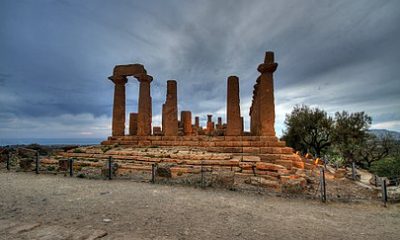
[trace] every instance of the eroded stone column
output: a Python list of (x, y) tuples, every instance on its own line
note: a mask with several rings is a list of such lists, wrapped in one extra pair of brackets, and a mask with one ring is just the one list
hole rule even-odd
[(208, 121), (207, 119), (207, 124), (206, 133), (209, 135), (213, 134), (214, 130), (214, 122), (212, 120), (212, 115), (207, 115)]
[(275, 136), (274, 124), (275, 118), (274, 94), (273, 83), (273, 73), (277, 68), (278, 64), (274, 62), (274, 52), (266, 52), (265, 57), (264, 63), (260, 64), (258, 70), (261, 74), (258, 89), (258, 95), (259, 113), (260, 135), (265, 136)]
[(113, 108), (112, 129), (112, 136), (124, 136), (125, 132), (125, 110), (126, 106), (125, 91), (125, 85), (127, 82), (127, 78), (122, 76), (112, 76), (108, 78), (114, 82), (115, 86), (114, 87), (114, 97)]
[(130, 113), (129, 130), (129, 135), (137, 135), (137, 130), (138, 124), (137, 126), (138, 120), (138, 114), (136, 113)]
[(242, 134), (242, 127), (240, 111), (240, 107), (239, 86), (239, 78), (235, 76), (230, 76), (229, 78), (228, 76), (227, 97), (227, 124), (226, 133), (224, 133), (228, 136), (237, 136)]
[(256, 136), (259, 135), (260, 135), (260, 118), (259, 113), (260, 109), (258, 89), (259, 88), (260, 76), (257, 80), (255, 85), (254, 86), (253, 95), (253, 99), (252, 104), (250, 110), (250, 126), (251, 134)]
[(222, 129), (223, 127), (222, 121), (222, 117), (218, 117), (217, 119), (217, 123), (216, 128), (218, 129)]
[(138, 122), (137, 135), (142, 136), (146, 136), (151, 135), (152, 110), (152, 102), (150, 90), (150, 84), (153, 78), (151, 76), (142, 74), (144, 75), (141, 75), (136, 77), (140, 83), (139, 89), (138, 112)]
[(198, 129), (199, 129), (200, 125), (199, 121), (199, 117), (197, 115), (195, 118), (195, 128)]
[(181, 114), (181, 121), (183, 125), (183, 132), (185, 136), (188, 136), (192, 135), (192, 125), (191, 112), (189, 111), (182, 111)]
[(164, 105), (163, 103), (162, 116), (162, 129), (165, 136), (177, 136), (178, 134), (178, 119), (177, 98), (177, 82), (174, 80), (170, 80), (168, 81), (167, 82), (167, 90), (166, 101)]

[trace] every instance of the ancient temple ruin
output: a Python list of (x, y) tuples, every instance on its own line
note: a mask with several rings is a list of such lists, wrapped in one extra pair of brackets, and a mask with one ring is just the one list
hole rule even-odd
[[(168, 170), (170, 178), (183, 178), (197, 176), (205, 171), (220, 176), (228, 172), (235, 185), (261, 186), (279, 191), (283, 191), (288, 185), (290, 189), (304, 189), (307, 184), (305, 173), (313, 170), (315, 166), (297, 154), (283, 142), (276, 137), (274, 127), (275, 114), (273, 80), (273, 74), (277, 68), (273, 52), (266, 52), (264, 61), (257, 68), (260, 74), (255, 82), (251, 107), (249, 112), (250, 118), (250, 131), (244, 131), (244, 119), (241, 115), (239, 77), (230, 75), (227, 80), (226, 123), (219, 116), (207, 115), (207, 121), (205, 126), (200, 125), (200, 116), (193, 116), (192, 112), (186, 109), (178, 109), (177, 80), (168, 80), (166, 84), (167, 90), (165, 102), (162, 106), (162, 126), (152, 126), (152, 101), (150, 93), (152, 78), (147, 72), (143, 65), (137, 64), (116, 66), (112, 76), (108, 78), (115, 84), (112, 126), (112, 135), (107, 140), (102, 142), (103, 147), (81, 148), (79, 152), (72, 151), (65, 153), (64, 157), (72, 157), (81, 161), (88, 165), (99, 167), (103, 163), (92, 163), (87, 159), (107, 159), (111, 157), (118, 165), (115, 175), (126, 176), (151, 172), (155, 163), (161, 169)], [(125, 131), (125, 118), (126, 114), (125, 97), (125, 85), (129, 77), (134, 77), (140, 82), (138, 112), (129, 112), (129, 131)]]
[[(192, 122), (192, 113), (186, 110), (181, 111), (179, 121), (178, 118), (178, 102), (177, 81), (173, 80), (167, 80), (167, 89), (166, 100), (162, 107), (162, 127), (153, 127), (153, 135), (152, 132), (152, 107), (150, 91), (150, 86), (152, 78), (141, 64), (121, 65), (117, 65), (114, 69), (113, 76), (108, 78), (115, 83), (112, 128), (112, 136), (102, 144), (127, 143), (130, 145), (135, 145), (136, 141), (131, 141), (133, 136), (163, 136), (167, 137), (176, 136), (207, 136), (211, 137), (234, 136), (275, 136), (274, 125), (275, 114), (274, 106), (273, 73), (277, 68), (277, 63), (274, 62), (274, 52), (266, 52), (264, 62), (258, 66), (259, 76), (254, 87), (252, 104), (250, 110), (250, 132), (244, 132), (244, 122), (240, 112), (239, 79), (237, 76), (229, 76), (227, 80), (227, 94), (226, 123), (222, 123), (222, 118), (218, 117), (217, 123), (213, 122), (213, 115), (207, 115), (207, 123), (205, 127), (200, 126), (199, 120), (199, 116), (195, 116), (194, 125)], [(138, 113), (129, 113), (129, 130), (127, 135), (125, 135), (125, 85), (129, 76), (133, 76), (140, 82), (140, 86), (138, 103)], [(144, 138), (136, 138), (140, 145), (145, 145)]]
[[(304, 164), (298, 156), (293, 153), (293, 149), (286, 147), (285, 142), (279, 141), (275, 134), (274, 126), (275, 114), (273, 80), (273, 75), (278, 65), (274, 60), (274, 52), (266, 52), (264, 60), (257, 68), (260, 74), (254, 86), (252, 104), (249, 112), (250, 118), (250, 132), (244, 132), (244, 120), (240, 113), (239, 80), (238, 76), (228, 76), (227, 81), (227, 90), (226, 123), (222, 123), (222, 118), (218, 117), (215, 123), (212, 114), (208, 115), (206, 126), (200, 126), (199, 116), (194, 116), (194, 124), (192, 120), (192, 112), (183, 109), (178, 115), (178, 102), (177, 81), (168, 79), (166, 99), (162, 107), (162, 127), (156, 126), (151, 134), (151, 118), (152, 114), (150, 90), (150, 84), (152, 79), (141, 64), (115, 66), (113, 76), (109, 78), (115, 83), (112, 136), (101, 144), (106, 145), (113, 145), (133, 147), (148, 147), (152, 146), (163, 147), (177, 147), (181, 146), (192, 147), (215, 153), (228, 153), (246, 155), (258, 155), (262, 161), (281, 165), (289, 169), (293, 167), (303, 168)], [(140, 87), (138, 113), (130, 113), (129, 135), (125, 135), (124, 127), (125, 111), (125, 84), (128, 76), (132, 76), (140, 81)]]

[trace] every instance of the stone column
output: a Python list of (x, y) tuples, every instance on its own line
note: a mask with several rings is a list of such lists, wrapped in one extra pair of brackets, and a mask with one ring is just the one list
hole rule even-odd
[(146, 136), (151, 135), (152, 110), (152, 101), (150, 91), (150, 84), (153, 78), (151, 76), (147, 75), (141, 75), (136, 77), (140, 83), (139, 89), (138, 112), (138, 122), (137, 135), (142, 136)]
[(218, 129), (222, 129), (223, 127), (222, 121), (222, 117), (218, 117), (217, 120), (217, 124), (216, 128)]
[(185, 136), (188, 136), (192, 135), (192, 125), (191, 112), (189, 111), (182, 111), (181, 114), (181, 121), (183, 125), (183, 132)]
[(255, 86), (254, 84), (253, 97), (252, 104), (250, 110), (250, 117), (251, 117), (250, 121), (250, 125), (251, 135), (258, 136), (256, 135), (260, 135), (260, 121), (259, 110), (260, 112), (259, 96), (258, 92), (260, 77), (257, 80)]
[(174, 80), (170, 80), (168, 81), (167, 82), (167, 90), (166, 101), (164, 105), (163, 103), (162, 116), (162, 129), (165, 136), (177, 136), (178, 134), (178, 119), (177, 98), (177, 82)]
[(243, 134), (244, 130), (244, 118), (242, 115), (241, 120), (241, 131)]
[(129, 135), (137, 135), (137, 129), (138, 125), (136, 124), (138, 124), (137, 120), (138, 122), (138, 114), (136, 113), (130, 113), (129, 130)]
[(274, 98), (273, 79), (273, 73), (277, 68), (278, 64), (274, 62), (274, 52), (266, 52), (265, 57), (264, 63), (260, 64), (257, 70), (261, 73), (259, 85), (258, 90), (258, 97), (259, 111), (260, 135), (265, 136), (275, 136), (274, 124), (275, 118)]
[(213, 134), (214, 130), (214, 122), (212, 122), (212, 115), (207, 115), (208, 120), (207, 121), (207, 126), (206, 131), (208, 135)]
[(242, 129), (241, 117), (240, 112), (240, 108), (239, 85), (239, 78), (235, 76), (230, 76), (229, 78), (228, 76), (227, 97), (227, 126), (226, 133), (224, 133), (228, 136), (237, 136), (242, 134), (241, 127)]
[(113, 108), (112, 129), (112, 136), (124, 136), (125, 128), (125, 110), (126, 106), (125, 91), (125, 85), (127, 82), (127, 78), (122, 76), (112, 76), (108, 78), (114, 82), (115, 86), (114, 87), (114, 99)]
[(197, 115), (195, 118), (195, 128), (198, 129), (199, 129), (200, 125), (199, 121), (199, 117)]

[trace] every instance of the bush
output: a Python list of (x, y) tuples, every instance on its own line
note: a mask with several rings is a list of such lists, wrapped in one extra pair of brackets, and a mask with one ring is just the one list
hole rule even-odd
[(73, 150), (73, 153), (84, 153), (84, 151), (82, 150), (83, 149), (77, 148)]
[(380, 177), (386, 177), (390, 179), (400, 178), (400, 156), (392, 156), (394, 157), (389, 157), (379, 161), (375, 162), (373, 162), (370, 171)]

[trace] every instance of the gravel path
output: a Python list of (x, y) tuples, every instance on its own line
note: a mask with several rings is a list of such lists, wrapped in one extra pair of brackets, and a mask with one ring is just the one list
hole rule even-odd
[(394, 205), (384, 208), (376, 203), (367, 204), (333, 203), (323, 204), (311, 200), (289, 199), (215, 189), (201, 189), (179, 186), (156, 185), (120, 180), (91, 180), (49, 175), (36, 175), (29, 173), (9, 173), (2, 171), (0, 175), (0, 239), (173, 239), (364, 239), (400, 239), (400, 205)]

